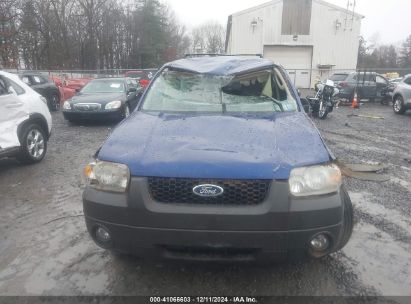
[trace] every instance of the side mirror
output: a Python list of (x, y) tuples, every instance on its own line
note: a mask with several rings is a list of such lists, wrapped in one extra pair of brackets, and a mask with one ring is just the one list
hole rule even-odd
[(76, 88), (75, 91), (77, 93), (79, 93), (81, 90), (82, 89)]
[(299, 97), (301, 97), (301, 93), (300, 89), (297, 89), (297, 93)]

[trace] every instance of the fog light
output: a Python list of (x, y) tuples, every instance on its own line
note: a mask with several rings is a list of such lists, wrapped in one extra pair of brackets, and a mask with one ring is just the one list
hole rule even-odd
[(95, 236), (97, 241), (103, 244), (107, 244), (107, 243), (111, 242), (111, 236), (110, 234), (105, 228), (101, 227), (97, 227), (97, 228), (95, 231)]
[(330, 246), (330, 242), (329, 237), (323, 234), (319, 234), (312, 239), (310, 243), (312, 249), (316, 251), (326, 251)]

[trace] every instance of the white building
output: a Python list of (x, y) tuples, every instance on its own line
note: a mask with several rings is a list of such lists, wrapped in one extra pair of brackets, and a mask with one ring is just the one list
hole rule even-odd
[(272, 0), (272, 1), (231, 15), (228, 19), (226, 47), (227, 54), (259, 54), (280, 64), (289, 72), (290, 77), (299, 88), (305, 88), (312, 87), (315, 79), (324, 77), (336, 70), (355, 70), (357, 65), (358, 52), (360, 35), (361, 21), (364, 17), (354, 12), (352, 8), (348, 10), (320, 0)]

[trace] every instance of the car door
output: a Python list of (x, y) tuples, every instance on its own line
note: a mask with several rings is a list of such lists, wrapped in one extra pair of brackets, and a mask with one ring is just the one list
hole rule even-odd
[(353, 76), (353, 78), (355, 87), (357, 87), (358, 93), (361, 99), (365, 99), (364, 98), (368, 99), (372, 93), (373, 88), (372, 87), (372, 82), (369, 80), (373, 79), (369, 73), (360, 72)]
[[(5, 77), (0, 75), (0, 146), (0, 150), (5, 149), (16, 147), (20, 146), (18, 135), (18, 126), (23, 119), (27, 116), (26, 106), (24, 102), (19, 98), (18, 94), (14, 88), (10, 86), (10, 80)], [(17, 91), (19, 89), (16, 87)]]
[(376, 76), (375, 74), (367, 73), (365, 76), (365, 94), (364, 98), (371, 99), (372, 99), (376, 98), (377, 94), (377, 87), (376, 80)]
[(389, 81), (380, 75), (376, 75), (376, 96), (377, 98), (381, 98), (385, 96), (387, 92), (389, 84)]
[(402, 90), (405, 104), (411, 105), (411, 75), (404, 80), (404, 89)]

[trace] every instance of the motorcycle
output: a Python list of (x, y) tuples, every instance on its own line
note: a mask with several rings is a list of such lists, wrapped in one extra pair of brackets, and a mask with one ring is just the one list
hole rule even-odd
[(333, 111), (335, 103), (335, 97), (339, 95), (339, 90), (335, 86), (334, 81), (328, 80), (324, 83), (318, 83), (316, 86), (317, 93), (316, 93), (315, 97), (306, 97), (310, 105), (312, 115), (321, 119), (326, 119), (327, 115)]

